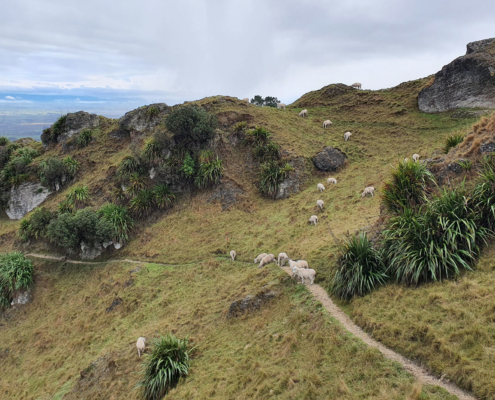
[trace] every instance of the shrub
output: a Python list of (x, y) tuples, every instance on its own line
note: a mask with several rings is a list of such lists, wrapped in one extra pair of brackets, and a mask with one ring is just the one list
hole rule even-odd
[(268, 107), (272, 107), (277, 108), (278, 103), (280, 102), (277, 97), (267, 96), (264, 100), (264, 106)]
[(87, 146), (93, 138), (93, 134), (92, 130), (88, 129), (81, 131), (77, 138), (76, 143), (79, 148), (83, 148)]
[(491, 234), (489, 230), (477, 223), (476, 215), (469, 206), (463, 188), (450, 191), (445, 191), (438, 197), (428, 202), (416, 212), (412, 209), (406, 208), (402, 214), (392, 218), (384, 232), (386, 257), (390, 276), (394, 276), (397, 281), (410, 284), (417, 284), (428, 281), (440, 281), (459, 274), (462, 269), (471, 270), (470, 265), (480, 252), (480, 245), (485, 242)]
[(33, 283), (33, 274), (34, 270), (31, 260), (27, 259), (21, 252), (11, 252), (10, 253), (0, 254), (0, 306), (3, 308), (9, 307), (17, 291), (28, 289)]
[(268, 144), (270, 139), (272, 135), (269, 131), (262, 127), (257, 127), (259, 128), (252, 129), (247, 131), (245, 135), (245, 140), (246, 142), (254, 145), (255, 146), (260, 145), (264, 145)]
[(5, 136), (0, 136), (0, 146), (6, 146), (9, 142), (8, 138), (4, 137)]
[(28, 164), (35, 158), (39, 156), (39, 155), (38, 151), (30, 147), (24, 147), (19, 149), (18, 149), (15, 154), (16, 155), (21, 157), (25, 159), (26, 163)]
[(173, 136), (179, 144), (199, 144), (207, 142), (212, 137), (217, 125), (217, 117), (196, 106), (181, 106), (170, 114), (168, 116), (165, 121), (166, 128), (175, 135)]
[(0, 179), (3, 181), (15, 186), (17, 185), (28, 177), (29, 170), (28, 166), (31, 161), (28, 157), (16, 156), (11, 158), (7, 164), (2, 170), (0, 174)]
[(223, 175), (224, 168), (223, 165), (223, 161), (217, 157), (216, 159), (205, 163), (201, 163), (195, 179), (195, 183), (198, 188), (204, 188), (212, 185), (218, 183)]
[(68, 115), (62, 115), (62, 116), (58, 118), (56, 122), (52, 125), (51, 130), (51, 142), (55, 142), (60, 134), (65, 131), (65, 127), (67, 116)]
[(42, 184), (45, 186), (48, 186), (54, 188), (56, 184), (61, 184), (64, 176), (66, 175), (67, 171), (66, 167), (63, 161), (53, 157), (39, 163), (38, 170), (38, 175)]
[(80, 163), (72, 157), (70, 156), (66, 156), (62, 161), (65, 168), (67, 174), (69, 178), (74, 179), (80, 166)]
[(430, 191), (428, 187), (436, 183), (434, 177), (424, 164), (412, 161), (406, 161), (400, 163), (397, 169), (392, 172), (392, 179), (384, 184), (381, 196), (384, 203), (390, 212), (401, 212), (406, 208), (413, 208), (424, 203), (427, 198), (426, 196)]
[(38, 238), (46, 236), (47, 232), (47, 228), (50, 222), (57, 216), (52, 212), (44, 208), (36, 207), (29, 218), (25, 218), (21, 220), (18, 235), (23, 241), (27, 241), (31, 238), (39, 239)]
[(484, 157), (482, 163), (482, 169), (478, 180), (472, 194), (472, 200), (477, 217), (478, 224), (487, 228), (493, 231), (495, 230), (495, 167), (492, 158)]
[(113, 228), (113, 232), (112, 241), (115, 243), (119, 243), (123, 245), (128, 242), (129, 238), (128, 235), (134, 224), (133, 220), (129, 213), (128, 209), (125, 207), (113, 204), (107, 204), (102, 206), (99, 212), (100, 217), (110, 222)]
[(130, 175), (129, 180), (129, 185), (126, 190), (127, 194), (128, 193), (132, 196), (136, 195), (140, 190), (144, 189), (145, 186), (145, 182), (144, 177), (137, 172), (135, 172)]
[(59, 213), (73, 213), (79, 209), (87, 206), (89, 202), (89, 191), (87, 187), (79, 186), (70, 189), (66, 196), (65, 200), (59, 204)]
[(261, 164), (260, 169), (260, 176), (259, 189), (263, 194), (274, 198), (278, 191), (279, 186), (282, 181), (287, 178), (290, 173), (294, 171), (294, 168), (287, 163), (281, 168), (278, 163), (272, 160)]
[(163, 184), (157, 184), (153, 189), (154, 202), (158, 208), (162, 209), (167, 207), (172, 204), (175, 199), (175, 195), (171, 192), (167, 185)]
[(188, 178), (192, 178), (194, 176), (195, 172), (195, 165), (194, 160), (188, 152), (184, 158), (182, 166), (180, 170), (184, 176)]
[(266, 144), (258, 144), (254, 149), (254, 153), (256, 157), (260, 160), (277, 159), (280, 157), (280, 149), (278, 145), (272, 142), (270, 142)]
[(240, 132), (244, 130), (247, 126), (247, 121), (241, 121), (234, 125), (234, 131), (236, 132)]
[(118, 176), (122, 179), (127, 179), (132, 173), (139, 172), (140, 168), (140, 162), (138, 158), (132, 155), (127, 155), (129, 156), (125, 156), (118, 166), (117, 171)]
[(145, 189), (141, 189), (136, 195), (136, 196), (131, 199), (130, 204), (131, 209), (137, 216), (142, 218), (148, 215), (152, 211), (154, 200), (154, 194), (151, 190)]
[(142, 394), (146, 400), (160, 400), (167, 394), (170, 389), (176, 386), (182, 376), (187, 376), (189, 371), (190, 361), (189, 355), (192, 350), (188, 350), (188, 339), (179, 339), (171, 334), (164, 337), (162, 336), (153, 340), (152, 345), (151, 354), (145, 355), (146, 359), (143, 366), (143, 377), (137, 386), (142, 388)]
[(158, 142), (155, 141), (155, 140), (151, 140), (146, 143), (143, 153), (143, 158), (151, 165), (158, 165), (160, 161), (161, 157), (161, 147)]
[(379, 286), (385, 283), (388, 277), (385, 271), (385, 266), (381, 251), (374, 248), (372, 244), (367, 237), (366, 233), (361, 233), (357, 236), (353, 237), (344, 244), (341, 250), (342, 254), (339, 258), (337, 270), (332, 283), (331, 290), (335, 295), (347, 300), (355, 296), (363, 296)]
[(458, 132), (458, 133), (454, 133), (448, 136), (446, 139), (443, 149), (443, 150), (446, 155), (450, 150), (450, 149), (455, 147), (459, 144), (463, 142), (465, 134)]

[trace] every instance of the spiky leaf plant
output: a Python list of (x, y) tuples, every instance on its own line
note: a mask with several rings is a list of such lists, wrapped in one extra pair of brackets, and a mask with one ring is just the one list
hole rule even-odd
[(257, 127), (257, 128), (246, 131), (245, 137), (245, 141), (254, 145), (255, 146), (260, 145), (264, 145), (268, 144), (272, 135), (268, 130), (262, 127)]
[(342, 245), (341, 252), (337, 265), (337, 270), (334, 276), (331, 286), (331, 291), (336, 295), (343, 299), (347, 300), (355, 296), (362, 296), (370, 292), (386, 282), (388, 278), (381, 250), (375, 249), (364, 231), (357, 236), (352, 237)]
[(145, 147), (143, 151), (143, 157), (149, 165), (159, 165), (162, 157), (161, 152), (161, 147), (158, 142), (154, 140), (149, 140), (145, 145)]
[(126, 190), (126, 192), (132, 196), (135, 196), (140, 190), (144, 189), (145, 185), (145, 181), (144, 176), (141, 175), (137, 172), (133, 172), (129, 177), (129, 185)]
[(81, 132), (78, 136), (76, 141), (77, 145), (79, 148), (83, 148), (87, 146), (91, 141), (93, 137), (93, 133), (91, 129), (86, 129)]
[(31, 260), (27, 259), (21, 252), (11, 252), (10, 253), (0, 254), (0, 307), (5, 308), (9, 306), (13, 299), (16, 292), (24, 289), (28, 289), (33, 283), (33, 266)]
[(260, 165), (260, 175), (259, 188), (262, 193), (270, 197), (275, 197), (278, 191), (280, 183), (289, 176), (290, 173), (294, 171), (294, 169), (288, 162), (281, 168), (277, 162), (272, 160), (273, 161), (268, 161)]
[(217, 157), (216, 159), (206, 163), (201, 163), (195, 179), (195, 183), (198, 188), (204, 188), (212, 185), (218, 183), (223, 175), (224, 168), (223, 165), (223, 161)]
[(128, 155), (123, 158), (119, 165), (117, 169), (117, 175), (118, 175), (120, 179), (127, 179), (131, 174), (139, 171), (140, 167), (140, 163), (138, 159), (134, 156), (132, 155)]
[(247, 121), (241, 121), (234, 125), (234, 131), (236, 132), (240, 132), (246, 128), (247, 126)]
[(482, 169), (477, 183), (473, 191), (472, 200), (476, 211), (478, 224), (483, 226), (495, 232), (495, 167), (493, 158), (489, 156), (485, 156), (482, 160)]
[(459, 144), (463, 142), (465, 135), (462, 133), (459, 132), (451, 134), (446, 138), (443, 150), (444, 154), (448, 154), (451, 149), (455, 147)]
[(65, 167), (68, 177), (72, 179), (76, 177), (77, 171), (79, 170), (80, 164), (78, 161), (71, 156), (67, 156), (62, 160), (63, 164)]
[(169, 390), (177, 385), (181, 377), (187, 376), (189, 372), (190, 362), (190, 354), (191, 350), (188, 349), (189, 343), (188, 339), (179, 339), (170, 333), (169, 335), (155, 338), (152, 343), (151, 353), (146, 355), (145, 361), (143, 367), (143, 377), (137, 386), (141, 388), (143, 396), (146, 400), (160, 400), (167, 394)]
[(130, 209), (134, 212), (137, 217), (143, 218), (151, 212), (153, 208), (154, 199), (154, 195), (152, 191), (147, 189), (141, 189), (130, 201)]
[(101, 207), (99, 211), (100, 217), (110, 222), (113, 228), (113, 234), (112, 241), (115, 243), (119, 243), (123, 245), (128, 242), (129, 238), (129, 233), (133, 226), (134, 222), (127, 208), (119, 205), (109, 203)]
[(171, 192), (168, 186), (164, 184), (157, 184), (153, 189), (154, 202), (158, 208), (163, 209), (171, 205), (175, 199), (175, 195)]

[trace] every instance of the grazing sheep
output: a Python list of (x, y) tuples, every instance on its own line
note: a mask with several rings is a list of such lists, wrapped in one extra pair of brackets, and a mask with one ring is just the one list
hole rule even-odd
[(327, 120), (323, 122), (323, 128), (327, 128), (325, 127), (330, 126), (332, 125), (332, 122), (329, 120)]
[(312, 269), (299, 268), (297, 266), (293, 268), (293, 275), (294, 275), (301, 278), (301, 283), (304, 284), (305, 278), (309, 278), (310, 279), (310, 283), (312, 286), (315, 278), (316, 272), (316, 271)]
[(282, 107), (285, 111), (286, 107), (286, 104), (282, 103), (277, 103), (277, 108), (282, 109)]
[(414, 162), (417, 162), (419, 160), (420, 156), (419, 154), (413, 154), (412, 158)]
[(244, 98), (243, 101), (247, 103), (251, 102), (250, 101), (249, 98)]
[(294, 261), (291, 259), (289, 259), (289, 265), (292, 270), (293, 270), (294, 267), (303, 268), (309, 268), (307, 261), (303, 260)]
[(362, 88), (362, 84), (357, 82), (355, 83), (354, 83), (350, 86), (357, 89), (361, 89)]
[(323, 184), (319, 183), (317, 185), (317, 191), (322, 192), (324, 189), (325, 191), (325, 188)]
[(324, 204), (323, 200), (317, 200), (317, 202), (316, 203), (320, 210), (323, 211)]
[(263, 257), (259, 265), (259, 268), (262, 268), (269, 263), (274, 262), (276, 262), (275, 256), (272, 254), (270, 254), (264, 257)]
[(309, 219), (309, 222), (315, 225), (315, 227), (318, 221), (318, 217), (316, 215), (312, 215)]
[(309, 110), (306, 109), (302, 110), (299, 114), (299, 116), (303, 117), (303, 118), (308, 116), (308, 111)]
[(232, 261), (234, 261), (236, 256), (237, 255), (235, 250), (231, 250), (230, 253), (230, 254)]
[(254, 260), (254, 263), (259, 263), (263, 258), (264, 257), (268, 255), (267, 253), (263, 253), (259, 254)]
[(285, 263), (285, 262), (289, 260), (289, 258), (286, 253), (279, 253), (278, 258), (278, 265), (279, 267), (283, 267)]
[(138, 352), (139, 357), (141, 357), (141, 353), (144, 353), (145, 349), (145, 345), (146, 339), (143, 337), (139, 337), (137, 341), (136, 345)]
[(346, 143), (352, 135), (352, 133), (351, 132), (348, 132), (344, 133), (344, 137)]
[(370, 186), (371, 187), (366, 187), (362, 194), (362, 197), (364, 197), (369, 194), (373, 197), (375, 189), (374, 187)]
[(327, 180), (327, 184), (334, 183), (332, 184), (337, 184), (337, 180), (336, 179), (331, 177), (332, 178), (328, 178)]

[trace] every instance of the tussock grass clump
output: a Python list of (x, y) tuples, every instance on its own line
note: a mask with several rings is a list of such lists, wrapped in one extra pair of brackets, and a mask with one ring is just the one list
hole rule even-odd
[(448, 154), (450, 150), (458, 145), (463, 142), (465, 136), (462, 132), (459, 132), (451, 134), (446, 138), (443, 150), (444, 154)]
[(236, 132), (240, 132), (244, 130), (247, 126), (247, 121), (241, 121), (234, 125), (234, 131)]
[(83, 148), (87, 146), (91, 141), (93, 137), (93, 133), (91, 129), (88, 129), (84, 130), (79, 134), (77, 138), (76, 143), (79, 148)]
[(63, 164), (64, 165), (68, 176), (67, 177), (71, 179), (74, 179), (80, 167), (80, 162), (79, 162), (71, 156), (67, 156), (62, 160)]
[(131, 195), (129, 196), (134, 196), (141, 190), (145, 188), (145, 177), (138, 172), (133, 172), (129, 177), (128, 181), (129, 185), (126, 189), (126, 192)]
[(493, 158), (489, 156), (485, 156), (482, 160), (482, 169), (477, 183), (473, 191), (472, 197), (475, 209), (477, 213), (477, 218), (478, 224), (485, 227), (495, 232), (495, 167)]
[(136, 195), (130, 201), (130, 208), (133, 213), (138, 217), (143, 218), (147, 216), (152, 211), (154, 203), (154, 194), (152, 190), (147, 189), (143, 189), (138, 191)]
[(72, 213), (89, 205), (89, 189), (85, 186), (77, 186), (70, 189), (66, 195), (66, 199), (59, 204), (59, 213)]
[(130, 175), (134, 173), (139, 171), (141, 167), (139, 159), (133, 155), (126, 155), (119, 164), (117, 170), (117, 174), (120, 179), (128, 179)]
[(435, 184), (435, 179), (433, 175), (427, 168), (425, 164), (412, 161), (405, 161), (400, 163), (398, 167), (392, 171), (392, 179), (384, 184), (381, 195), (383, 202), (389, 211), (394, 213), (401, 212), (407, 208), (413, 208), (423, 204), (427, 199), (427, 195), (432, 191), (428, 188)]
[(280, 166), (278, 162), (272, 160), (264, 163), (260, 165), (260, 172), (259, 189), (261, 193), (265, 195), (270, 197), (275, 198), (279, 188), (281, 182), (288, 177), (290, 173), (294, 172), (294, 168), (288, 163), (282, 166)]
[(248, 130), (245, 135), (245, 139), (246, 143), (251, 144), (255, 146), (268, 144), (270, 140), (273, 135), (266, 129), (262, 127), (256, 127), (258, 128)]
[(143, 155), (142, 156), (144, 160), (151, 165), (158, 165), (161, 159), (161, 145), (156, 141), (152, 139), (146, 142), (145, 147), (143, 151)]
[(27, 259), (21, 252), (11, 252), (10, 253), (0, 254), (0, 307), (5, 308), (9, 306), (17, 292), (24, 289), (28, 289), (33, 283), (33, 266), (31, 260)]
[(218, 183), (223, 175), (224, 168), (223, 165), (223, 161), (217, 157), (211, 161), (208, 157), (208, 162), (201, 162), (195, 178), (195, 183), (198, 188), (205, 188), (212, 185)]
[(190, 359), (189, 355), (191, 350), (188, 349), (189, 343), (188, 339), (179, 339), (170, 333), (167, 336), (162, 336), (153, 340), (151, 354), (145, 355), (146, 359), (144, 365), (143, 378), (137, 386), (142, 388), (143, 397), (147, 400), (160, 400), (167, 394), (169, 390), (177, 385), (181, 377), (189, 375)]
[(369, 240), (365, 232), (351, 238), (342, 245), (340, 256), (337, 263), (338, 266), (332, 283), (330, 289), (333, 293), (343, 299), (347, 300), (355, 296), (362, 296), (382, 285), (387, 281), (388, 277), (385, 271), (385, 266), (381, 250), (375, 249)]
[(112, 241), (119, 244), (123, 245), (127, 243), (129, 239), (129, 231), (134, 227), (134, 222), (128, 211), (126, 207), (114, 204), (109, 203), (101, 207), (99, 211), (99, 216), (104, 219), (111, 223), (113, 230), (113, 234)]
[(171, 205), (175, 199), (175, 195), (171, 192), (168, 186), (164, 184), (157, 184), (153, 189), (154, 202), (159, 209), (164, 209)]

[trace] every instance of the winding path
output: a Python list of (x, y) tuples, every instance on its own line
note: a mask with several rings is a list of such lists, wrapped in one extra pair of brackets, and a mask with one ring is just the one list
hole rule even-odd
[[(456, 396), (461, 400), (477, 400), (474, 396), (461, 389), (454, 384), (449, 382), (444, 382), (441, 378), (439, 379), (430, 373), (423, 367), (393, 351), (381, 343), (372, 338), (351, 320), (331, 299), (323, 288), (316, 284), (311, 285), (306, 285), (309, 291), (313, 294), (314, 298), (320, 302), (333, 318), (335, 318), (345, 329), (371, 347), (378, 349), (386, 358), (401, 364), (403, 368), (414, 376), (424, 384), (439, 386), (446, 390), (451, 394)], [(25, 255), (31, 257), (61, 261), (73, 264), (103, 264), (111, 262), (148, 263), (150, 261), (140, 261), (127, 259), (121, 260), (111, 260), (103, 262), (88, 262), (72, 260), (60, 257), (29, 253)], [(292, 276), (292, 272), (288, 266), (282, 269), (288, 274)], [(169, 266), (169, 264), (152, 263), (158, 265)]]

